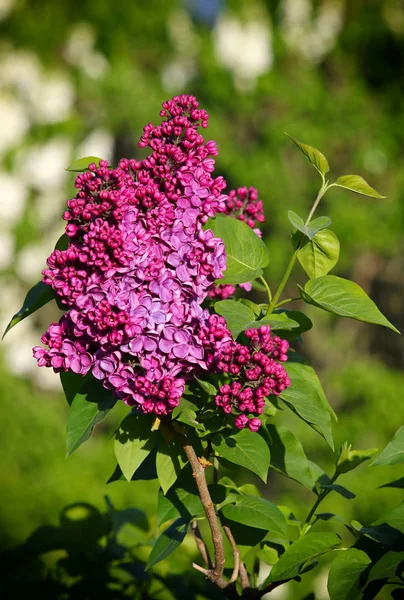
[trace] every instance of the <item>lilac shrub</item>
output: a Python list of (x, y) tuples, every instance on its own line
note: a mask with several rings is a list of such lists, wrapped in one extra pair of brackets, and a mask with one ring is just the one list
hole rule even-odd
[[(298, 301), (333, 314), (396, 329), (357, 284), (329, 273), (338, 262), (339, 242), (328, 216), (313, 217), (325, 192), (334, 187), (381, 200), (381, 196), (359, 175), (342, 176), (331, 184), (325, 177), (330, 168), (324, 155), (313, 147), (293, 140), (320, 175), (323, 182), (306, 219), (289, 210), (293, 252), (280, 283), (273, 290), (263, 274), (270, 257), (258, 226), (264, 222), (263, 204), (255, 187), (227, 191), (224, 177), (214, 175), (217, 147), (213, 141), (205, 141), (199, 130), (208, 126), (208, 115), (192, 96), (181, 95), (163, 103), (160, 125), (146, 124), (138, 146), (151, 149), (144, 160), (121, 159), (116, 168), (95, 157), (80, 160), (68, 169), (79, 172), (75, 180), (76, 196), (67, 203), (65, 232), (48, 260), (41, 281), (29, 291), (23, 306), (14, 316), (6, 331), (53, 299), (64, 312), (58, 322), (50, 325), (33, 351), (38, 364), (59, 373), (69, 404), (66, 445), (68, 456), (90, 437), (95, 425), (105, 417), (119, 399), (131, 408), (115, 432), (116, 469), (109, 481), (158, 478), (160, 487), (156, 520), (159, 531), (130, 551), (145, 594), (154, 599), (152, 568), (176, 549), (191, 529), (204, 566), (192, 564), (223, 597), (259, 599), (315, 567), (319, 556), (341, 550), (330, 569), (328, 588), (331, 600), (357, 599), (372, 600), (386, 583), (404, 587), (404, 504), (365, 528), (354, 522), (344, 526), (354, 540), (348, 549), (330, 527), (343, 521), (339, 516), (318, 512), (319, 506), (331, 492), (349, 499), (355, 495), (335, 481), (374, 456), (376, 449), (353, 450), (346, 442), (335, 455), (335, 473), (328, 475), (308, 458), (295, 434), (279, 423), (286, 408), (317, 432), (334, 452), (332, 420), (335, 415), (318, 378), (297, 344), (314, 324), (303, 312), (288, 305)], [(267, 499), (268, 489), (249, 484), (240, 487), (231, 478), (243, 467), (266, 483), (271, 470), (301, 483), (315, 498), (310, 510), (295, 514)], [(372, 465), (402, 464), (404, 453), (404, 432), (402, 428)], [(296, 298), (281, 297), (297, 261), (309, 277)], [(207, 520), (213, 548), (212, 557), (199, 528), (199, 520)], [(259, 305), (242, 296), (253, 288), (263, 296)], [(231, 554), (223, 543), (223, 535), (228, 538)], [(263, 564), (269, 567), (264, 578), (260, 569)], [(399, 487), (400, 479), (385, 486)]]

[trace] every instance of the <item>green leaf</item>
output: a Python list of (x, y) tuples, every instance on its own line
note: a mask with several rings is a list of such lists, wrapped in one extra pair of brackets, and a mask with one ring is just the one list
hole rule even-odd
[(198, 492), (197, 487), (192, 477), (192, 473), (185, 473), (185, 469), (179, 479), (177, 484), (170, 489), (165, 496), (161, 489), (158, 498), (157, 523), (158, 528), (167, 521), (179, 517), (190, 518), (203, 513), (203, 507)]
[(233, 521), (227, 520), (223, 515), (222, 517), (223, 524), (229, 527), (234, 538), (240, 555), (241, 560), (258, 544), (267, 536), (267, 530), (250, 527)]
[(325, 216), (316, 218), (306, 225), (301, 217), (292, 211), (288, 211), (288, 218), (291, 224), (299, 231), (309, 238), (310, 240), (314, 238), (316, 234), (327, 227), (332, 223), (331, 218)]
[(90, 164), (95, 163), (98, 168), (99, 166), (99, 162), (103, 159), (93, 156), (88, 156), (77, 160), (73, 162), (70, 166), (65, 169), (66, 171), (79, 172), (83, 172), (87, 171)]
[(316, 306), (334, 314), (370, 323), (381, 325), (389, 328), (398, 333), (400, 333), (386, 318), (379, 310), (376, 305), (356, 283), (333, 275), (328, 275), (307, 281), (304, 290), (299, 287), (302, 298), (307, 303)]
[(106, 390), (99, 381), (93, 378), (88, 380), (72, 400), (69, 411), (66, 430), (66, 454), (67, 458), (71, 454), (84, 442), (89, 439), (96, 424), (103, 420), (116, 403), (116, 399), (112, 397), (111, 393)]
[(303, 484), (311, 490), (314, 485), (313, 477), (311, 472), (309, 463), (302, 446), (300, 442), (293, 433), (283, 426), (276, 426), (272, 424), (267, 424), (266, 428), (271, 439), (270, 447), (271, 461), (270, 468), (282, 474)]
[(215, 235), (223, 240), (226, 250), (226, 269), (224, 273), (224, 278), (217, 281), (222, 284), (238, 284), (253, 281), (262, 274), (262, 269), (268, 265), (269, 261), (269, 255), (267, 247), (264, 243), (246, 223), (228, 216), (219, 215), (214, 219), (210, 219), (205, 226), (205, 229), (211, 229)]
[(402, 477), (398, 479), (379, 486), (379, 488), (391, 488), (404, 489), (404, 477)]
[(304, 221), (298, 214), (291, 210), (289, 210), (288, 213), (288, 219), (294, 228), (303, 233), (306, 234), (306, 227), (304, 223)]
[[(131, 477), (131, 481), (149, 481), (157, 479), (157, 475), (155, 463), (156, 461), (156, 449), (154, 448), (148, 455), (145, 459), (140, 466)], [(126, 481), (126, 479), (122, 472), (122, 471), (118, 464), (117, 464), (114, 471), (108, 480), (107, 485), (116, 481)]]
[(329, 406), (321, 385), (315, 372), (309, 365), (296, 362), (287, 361), (284, 365), (292, 384), (280, 394), (280, 398), (300, 417), (319, 433), (323, 436), (332, 449), (334, 447), (333, 442), (331, 424), (331, 418), (332, 410)]
[[(281, 307), (274, 310), (272, 317), (278, 314), (285, 313), (288, 318), (298, 323), (299, 327), (294, 328), (290, 331), (282, 330), (281, 337), (290, 341), (296, 339), (304, 333), (310, 330), (313, 326), (312, 321), (303, 313), (299, 311), (289, 309)], [(271, 328), (275, 331), (277, 329)]]
[(261, 587), (265, 587), (268, 583), (292, 579), (300, 574), (306, 563), (312, 561), (318, 557), (338, 547), (341, 542), (340, 538), (334, 533), (310, 533), (291, 544), (273, 567), (268, 577)]
[(118, 464), (127, 480), (130, 481), (133, 475), (143, 462), (154, 447), (156, 438), (156, 433), (151, 432), (144, 415), (129, 414), (121, 423), (115, 437), (115, 454)]
[(392, 439), (380, 454), (376, 457), (371, 466), (391, 465), (400, 464), (404, 463), (404, 426), (401, 426)]
[(307, 237), (311, 240), (315, 237), (317, 233), (327, 228), (332, 222), (331, 218), (327, 216), (323, 216), (315, 219), (309, 222), (306, 228), (307, 234), (306, 232)]
[(335, 186), (344, 188), (351, 191), (361, 195), (375, 198), (380, 199), (386, 198), (386, 196), (382, 196), (367, 183), (361, 176), (355, 175), (346, 175), (338, 178)]
[(214, 396), (217, 395), (218, 391), (216, 387), (211, 383), (208, 381), (201, 380), (197, 378), (195, 378), (200, 387), (210, 396)]
[(212, 441), (212, 447), (217, 455), (235, 464), (246, 468), (257, 474), (265, 483), (270, 462), (270, 454), (268, 446), (261, 436), (246, 429), (244, 429), (232, 435), (225, 437), (220, 434), (216, 435)]
[(185, 518), (179, 518), (159, 536), (154, 545), (151, 552), (145, 569), (148, 570), (159, 562), (166, 558), (180, 546), (187, 533), (190, 522), (190, 520)]
[(300, 249), (297, 256), (301, 265), (311, 279), (321, 277), (325, 275), (337, 264), (339, 257), (340, 245), (337, 237), (331, 230), (325, 229), (319, 232)]
[(404, 562), (404, 552), (392, 552), (390, 551), (381, 557), (372, 567), (370, 571), (367, 583), (380, 579), (387, 579), (395, 575), (398, 568), (400, 564)]
[(299, 141), (287, 134), (286, 134), (296, 145), (308, 159), (320, 174), (324, 176), (330, 169), (328, 162), (324, 155), (320, 151), (315, 148), (303, 143)]
[(55, 245), (55, 250), (59, 250), (62, 251), (67, 249), (69, 244), (69, 238), (65, 233), (61, 235)]
[(91, 378), (91, 374), (89, 372), (84, 378), (82, 375), (71, 372), (73, 371), (63, 372), (63, 371), (59, 373), (61, 383), (68, 403), (70, 406), (73, 400), (76, 395), (84, 386)]
[(325, 484), (321, 486), (323, 489), (327, 489), (335, 492), (342, 496), (348, 500), (353, 499), (357, 496), (355, 494), (340, 484), (331, 483), (329, 484)]
[(183, 467), (187, 464), (187, 460), (182, 454), (182, 448), (175, 442), (168, 444), (164, 441), (162, 441), (158, 448), (156, 460), (156, 468), (159, 482), (164, 493), (165, 494), (176, 481)]
[(361, 534), (374, 540), (386, 547), (396, 551), (400, 551), (404, 549), (404, 502), (397, 507), (391, 510), (373, 523), (368, 527), (363, 527), (359, 524), (357, 525), (353, 522), (352, 524)]
[(197, 412), (200, 408), (195, 404), (183, 397), (180, 402), (180, 403), (174, 410), (172, 414), (172, 418), (177, 420), (198, 430), (203, 431), (205, 426), (197, 420)]
[(214, 308), (217, 313), (225, 318), (228, 327), (236, 339), (241, 332), (251, 328), (256, 328), (262, 325), (269, 325), (273, 331), (278, 330), (290, 330), (299, 327), (299, 323), (290, 318), (289, 313), (284, 312), (277, 314), (272, 314), (257, 321), (253, 312), (249, 307), (235, 300), (223, 300), (215, 303)]
[(341, 447), (339, 456), (336, 465), (337, 472), (340, 474), (348, 473), (356, 468), (361, 464), (366, 461), (372, 458), (378, 451), (377, 449), (357, 450), (351, 450), (351, 445), (348, 445), (346, 441), (342, 447)]
[(2, 338), (3, 339), (8, 332), (16, 325), (23, 320), (41, 308), (53, 299), (54, 299), (54, 292), (52, 288), (40, 281), (28, 291), (23, 304), (19, 311), (14, 315), (4, 331)]
[(236, 504), (227, 504), (222, 508), (222, 512), (225, 517), (230, 520), (241, 524), (260, 529), (264, 529), (282, 535), (287, 535), (287, 524), (284, 516), (280, 510), (271, 502), (263, 498), (242, 494), (237, 499)]
[(330, 570), (328, 580), (328, 589), (331, 600), (357, 600), (360, 596), (360, 591), (364, 583), (362, 575), (372, 561), (365, 552), (354, 548), (351, 548), (340, 553), (333, 563)]

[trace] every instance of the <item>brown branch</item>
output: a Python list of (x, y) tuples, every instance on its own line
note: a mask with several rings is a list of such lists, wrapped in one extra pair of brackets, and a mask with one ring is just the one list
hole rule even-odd
[[(203, 508), (211, 530), (215, 558), (214, 567), (208, 571), (207, 576), (211, 581), (223, 589), (219, 584), (219, 581), (222, 577), (225, 561), (223, 538), (219, 523), (205, 477), (205, 470), (198, 460), (198, 458), (193, 448), (185, 437), (181, 435), (178, 437), (183, 447), (185, 453), (191, 465)], [(223, 580), (227, 587), (228, 582)]]
[(241, 561), (239, 567), (241, 586), (243, 591), (251, 587), (249, 582), (248, 575), (245, 565), (243, 561)]
[(240, 562), (240, 558), (239, 551), (233, 536), (228, 526), (223, 526), (223, 530), (224, 530), (233, 550), (234, 562), (234, 566), (232, 575), (228, 583), (233, 583), (237, 580), (239, 573)]
[(196, 543), (198, 549), (206, 565), (211, 569), (212, 565), (211, 559), (207, 548), (205, 543), (202, 537), (197, 521), (193, 521), (192, 525), (191, 525)]

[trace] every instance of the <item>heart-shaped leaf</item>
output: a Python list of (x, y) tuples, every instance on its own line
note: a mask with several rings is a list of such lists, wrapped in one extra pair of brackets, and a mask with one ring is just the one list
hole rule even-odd
[(205, 229), (211, 229), (217, 238), (221, 238), (225, 244), (226, 252), (226, 269), (224, 272), (224, 277), (217, 282), (224, 284), (238, 284), (252, 281), (262, 274), (262, 269), (268, 265), (269, 261), (269, 253), (265, 244), (247, 224), (237, 219), (227, 216), (219, 215), (214, 219), (210, 219), (205, 226)]
[(337, 236), (331, 231), (327, 229), (317, 232), (314, 237), (303, 245), (298, 252), (298, 259), (303, 268), (311, 279), (327, 275), (330, 270), (337, 264), (339, 257), (340, 245)]
[(155, 438), (156, 434), (151, 434), (150, 428), (145, 421), (144, 415), (129, 414), (122, 422), (115, 436), (115, 453), (118, 464), (127, 480), (130, 481), (133, 475), (153, 449), (155, 442)]
[(257, 474), (266, 483), (267, 474), (270, 463), (270, 451), (265, 441), (261, 436), (246, 429), (244, 429), (232, 435), (224, 437), (220, 434), (216, 435), (212, 441), (212, 447), (217, 455), (235, 464), (246, 468)]

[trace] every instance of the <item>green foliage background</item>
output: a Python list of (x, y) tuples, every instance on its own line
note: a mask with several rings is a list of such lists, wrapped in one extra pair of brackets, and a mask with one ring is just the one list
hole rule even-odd
[[(0, 64), (9, 66), (0, 78), (0, 99), (20, 106), (27, 123), (23, 133), (1, 151), (1, 174), (25, 181), (26, 203), (18, 219), (0, 227), (13, 241), (16, 259), (0, 267), (2, 318), (8, 320), (23, 294), (38, 278), (63, 222), (56, 216), (64, 210), (60, 197), (72, 195), (72, 176), (60, 180), (48, 221), (36, 219), (45, 195), (54, 192), (55, 185), (26, 176), (30, 157), (52, 140), (65, 140), (69, 159), (78, 158), (77, 150), (90, 133), (101, 129), (110, 141), (112, 157), (144, 155), (135, 145), (145, 123), (157, 120), (161, 102), (176, 93), (194, 93), (211, 116), (207, 137), (218, 142), (217, 173), (223, 174), (230, 187), (257, 186), (265, 203), (267, 220), (263, 232), (273, 258), (265, 276), (276, 286), (291, 254), (287, 209), (306, 215), (321, 179), (285, 136), (285, 132), (320, 149), (328, 157), (334, 177), (355, 171), (388, 198), (384, 200), (365, 199), (334, 188), (325, 196), (322, 214), (329, 214), (341, 242), (341, 257), (334, 273), (358, 282), (399, 329), (403, 330), (404, 276), (403, 248), (404, 206), (404, 2), (398, 0), (236, 0), (212, 2), (151, 0), (144, 2), (93, 0), (67, 2), (16, 0), (1, 15)], [(153, 515), (157, 502), (155, 482), (104, 486), (115, 465), (111, 435), (125, 409), (121, 406), (97, 430), (91, 441), (66, 461), (64, 436), (67, 407), (60, 393), (42, 389), (27, 362), (28, 345), (23, 330), (2, 347), (0, 422), (2, 444), (0, 532), (3, 547), (23, 540), (37, 525), (57, 521), (58, 512), (69, 502), (84, 501), (102, 507), (105, 492), (119, 508), (135, 505)], [(315, 325), (301, 349), (318, 371), (331, 404), (340, 417), (334, 431), (337, 447), (347, 440), (356, 448), (383, 447), (403, 422), (403, 340), (390, 331), (348, 320), (339, 320), (313, 308), (307, 312)], [(378, 485), (404, 475), (399, 468), (370, 469), (365, 465), (342, 482), (358, 495), (353, 501), (331, 496), (323, 508), (368, 524), (384, 509), (395, 506), (401, 498), (400, 490), (377, 490)], [(43, 82), (33, 97), (32, 66), (32, 61), (36, 61), (37, 79), (50, 75), (65, 79), (73, 96), (64, 114), (51, 119), (36, 116), (49, 91)], [(334, 458), (322, 439), (291, 415), (282, 414), (275, 417), (301, 437), (309, 457), (328, 469)], [(304, 516), (301, 506), (313, 501), (309, 493), (279, 476), (271, 475), (266, 494)], [(261, 24), (261, 29), (238, 43), (243, 49), (226, 60), (231, 32), (247, 31), (251, 23)], [(27, 339), (35, 344), (52, 316), (46, 307), (35, 318)], [(35, 246), (43, 262), (33, 269), (21, 268), (22, 259)], [(290, 598), (301, 598), (305, 588), (290, 587)], [(304, 272), (296, 266), (294, 281), (305, 282)], [(325, 597), (318, 579), (318, 599)], [(216, 25), (209, 9), (218, 11)]]

